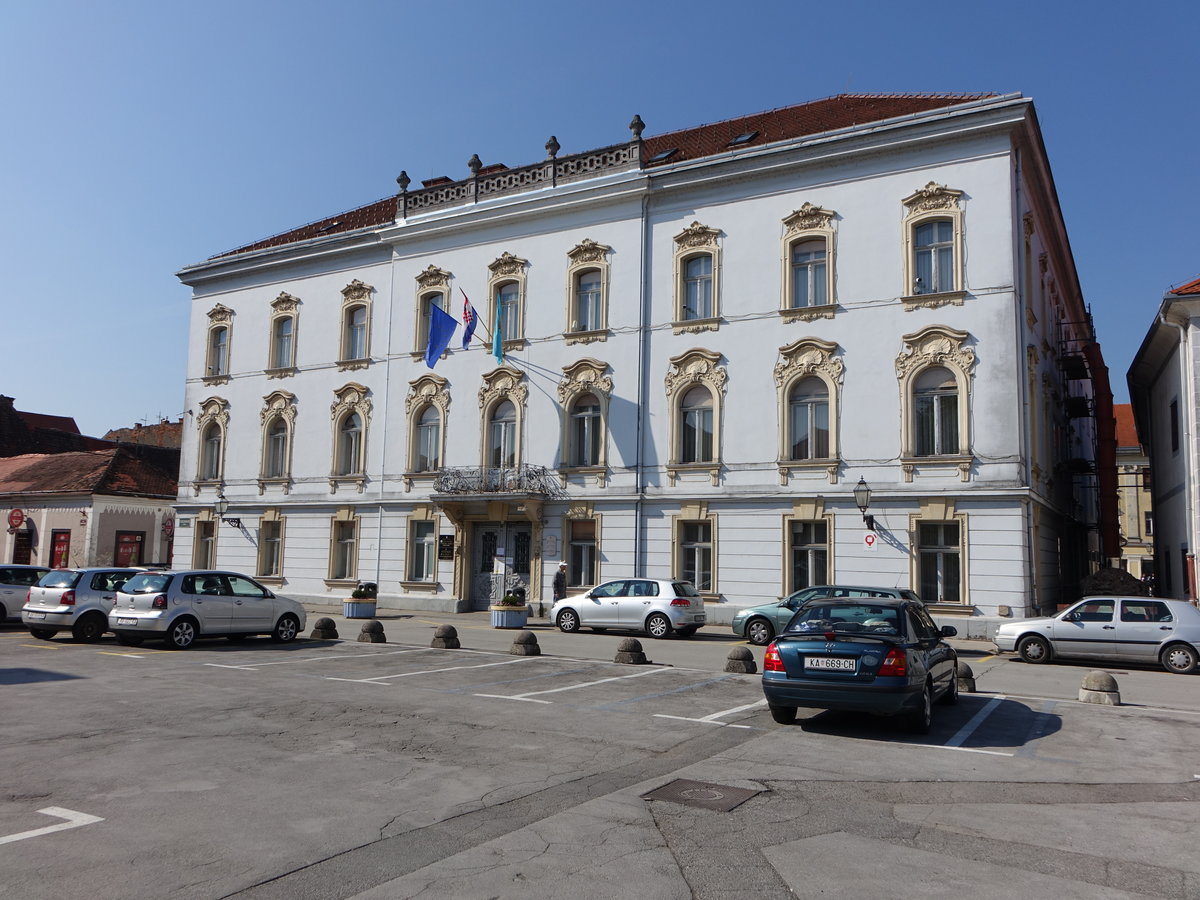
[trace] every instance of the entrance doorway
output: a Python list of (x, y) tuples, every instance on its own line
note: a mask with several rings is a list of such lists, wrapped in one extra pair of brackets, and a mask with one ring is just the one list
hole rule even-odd
[(469, 589), (473, 610), (486, 610), (490, 604), (502, 598), (507, 591), (522, 587), (528, 596), (529, 588), (532, 533), (529, 523), (513, 523), (492, 522), (476, 524), (473, 531)]

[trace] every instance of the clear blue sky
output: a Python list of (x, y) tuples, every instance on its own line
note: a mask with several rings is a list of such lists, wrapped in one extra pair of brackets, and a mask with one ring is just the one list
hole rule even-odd
[(557, 135), (565, 154), (625, 140), (628, 120), (638, 112), (650, 135), (849, 91), (1019, 91), (1035, 100), (1085, 295), (1092, 309), (1118, 401), (1126, 398), (1125, 373), (1166, 289), (1200, 275), (1199, 69), (1193, 54), (1200, 16), (1196, 3), (902, 3), (690, 2), (379, 2), (375, 0), (170, 3), (11, 0), (0, 7), (0, 77), (6, 133), (0, 168), (0, 296), (7, 362), (0, 387), (20, 409), (75, 417), (85, 434), (181, 414), (190, 292), (173, 275), (180, 267), (248, 242), (393, 194), (396, 175), (466, 177), (468, 157), (520, 166), (541, 159), (548, 135)]

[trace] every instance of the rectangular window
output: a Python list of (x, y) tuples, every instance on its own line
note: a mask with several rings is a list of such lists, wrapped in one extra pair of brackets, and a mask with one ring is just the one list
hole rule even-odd
[(1148, 511), (1144, 513), (1144, 535), (1148, 537), (1153, 535), (1154, 532), (1153, 527), (1153, 513)]
[(792, 249), (792, 278), (793, 282), (792, 307), (797, 308), (826, 305), (827, 300), (826, 250), (823, 239), (798, 242)]
[(682, 580), (690, 581), (700, 592), (711, 592), (713, 588), (711, 522), (682, 522), (681, 533), (680, 550), (682, 558)]
[(415, 582), (426, 582), (434, 580), (436, 568), (436, 546), (435, 523), (430, 521), (412, 521), (410, 536), (410, 547), (409, 580)]
[(792, 577), (791, 590), (796, 590), (810, 586), (828, 584), (830, 580), (828, 574), (828, 524), (824, 521), (793, 521), (790, 526), (791, 562)]
[(687, 260), (685, 264), (684, 286), (685, 290), (683, 317), (686, 320), (709, 318), (713, 316), (712, 275), (712, 256), (702, 255)]
[(1170, 416), (1170, 435), (1171, 449), (1172, 453), (1178, 452), (1180, 441), (1180, 431), (1179, 408), (1178, 399), (1173, 399), (1170, 404), (1169, 410)]
[(1152, 491), (1152, 475), (1150, 467), (1143, 467), (1140, 469), (1141, 481), (1141, 486), (1143, 491), (1148, 492)]
[(916, 416), (916, 456), (928, 456), (958, 453), (958, 399), (955, 393), (922, 393), (915, 396)]
[(599, 271), (589, 271), (583, 273), (578, 277), (577, 316), (576, 330), (589, 331), (600, 329), (601, 295), (601, 276)]
[(331, 554), (330, 578), (334, 580), (344, 580), (356, 578), (357, 550), (357, 521), (339, 521), (334, 523), (333, 543)]
[(259, 537), (258, 568), (257, 575), (265, 577), (281, 577), (282, 545), (283, 522), (278, 520), (260, 522)]
[(687, 463), (709, 462), (713, 460), (713, 425), (711, 409), (692, 409), (684, 411), (681, 456), (681, 461)]
[(925, 603), (939, 603), (954, 604), (961, 603), (961, 560), (960, 527), (958, 522), (920, 522), (918, 528), (920, 596)]
[(596, 584), (597, 545), (596, 540), (596, 521), (591, 519), (585, 520), (568, 520), (569, 532), (568, 536), (569, 550), (568, 584), (572, 586), (590, 586)]
[(193, 567), (197, 569), (213, 569), (215, 564), (216, 521), (196, 521), (193, 553)]

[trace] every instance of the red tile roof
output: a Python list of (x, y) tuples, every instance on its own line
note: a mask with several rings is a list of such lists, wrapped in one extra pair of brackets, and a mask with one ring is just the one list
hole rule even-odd
[(170, 498), (176, 495), (177, 479), (170, 473), (121, 449), (86, 452), (72, 452), (48, 454), (28, 454), (0, 459), (0, 494), (64, 493), (113, 494)]
[(1114, 404), (1113, 409), (1116, 427), (1117, 448), (1140, 448), (1140, 442), (1138, 438), (1131, 404)]
[(1194, 280), (1171, 290), (1170, 293), (1177, 295), (1200, 295), (1200, 277)]
[(16, 413), (23, 419), (28, 427), (32, 429), (52, 429), (77, 435), (81, 433), (74, 419), (70, 417), (20, 411)]
[[(651, 168), (726, 152), (731, 139), (743, 134), (757, 133), (738, 147), (755, 147), (778, 141), (814, 135), (878, 121), (946, 108), (995, 96), (991, 93), (928, 93), (924, 94), (845, 94), (646, 138), (642, 152), (643, 168)], [(361, 207), (323, 218), (305, 225), (217, 255), (213, 259), (360, 229), (383, 226), (395, 220), (398, 195), (392, 195)], [(659, 162), (648, 162), (661, 152), (673, 149), (677, 151)], [(434, 184), (453, 183), (450, 179), (437, 178), (423, 184), (428, 187)]]

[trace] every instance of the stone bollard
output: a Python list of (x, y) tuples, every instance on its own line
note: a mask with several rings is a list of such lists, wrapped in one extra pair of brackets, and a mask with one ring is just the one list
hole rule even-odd
[(527, 656), (534, 656), (541, 655), (541, 651), (537, 641), (536, 635), (532, 632), (523, 630), (516, 635), (513, 643), (510, 649), (510, 655)]
[(361, 633), (357, 636), (357, 641), (362, 642), (381, 643), (386, 642), (383, 626), (381, 622), (377, 620), (371, 620), (362, 625)]
[(1106, 705), (1119, 706), (1121, 702), (1117, 682), (1109, 673), (1101, 671), (1091, 671), (1084, 678), (1079, 691), (1078, 699), (1082, 702)]
[(457, 631), (455, 627), (451, 625), (439, 625), (435, 630), (434, 638), (431, 643), (431, 648), (442, 649), (460, 649), (461, 645), (457, 635)]
[(633, 664), (646, 664), (649, 662), (644, 654), (640, 641), (634, 638), (627, 638), (622, 641), (614, 658), (614, 662), (618, 663)]
[(748, 647), (738, 646), (730, 650), (724, 669), (725, 672), (748, 674), (757, 674), (757, 665), (752, 653)]
[(315, 622), (310, 637), (317, 640), (335, 640), (339, 637), (334, 620), (327, 617), (322, 617)]
[(973, 671), (969, 665), (959, 660), (957, 664), (958, 691), (972, 693), (976, 692), (976, 685)]

